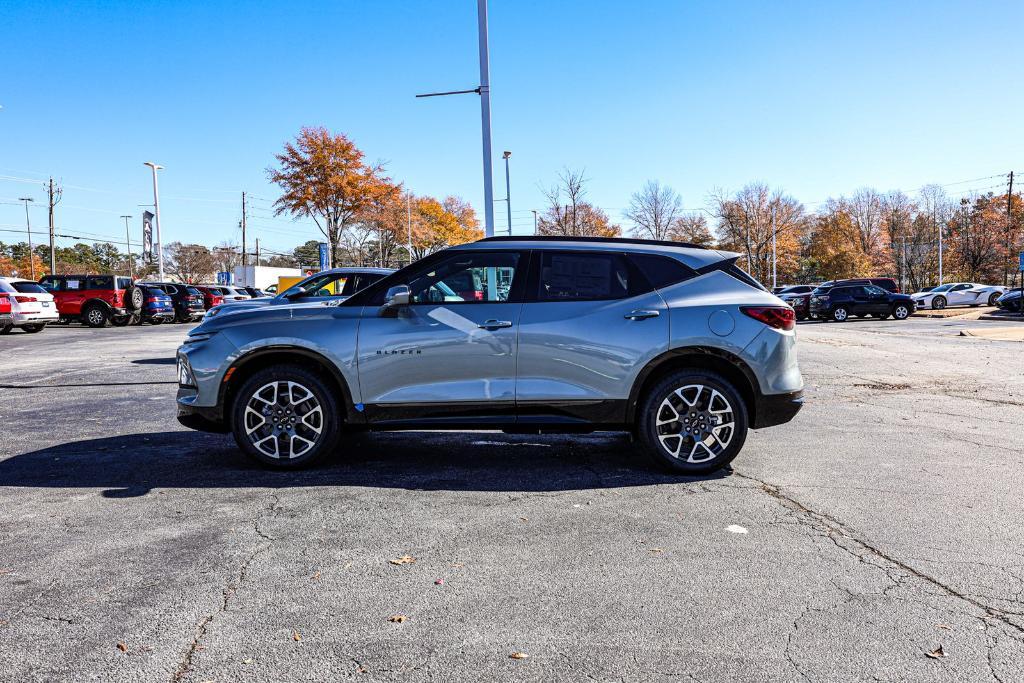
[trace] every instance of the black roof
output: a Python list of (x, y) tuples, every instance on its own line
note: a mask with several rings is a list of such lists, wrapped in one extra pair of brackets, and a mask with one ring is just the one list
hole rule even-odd
[(693, 243), (635, 238), (588, 236), (566, 236), (546, 235), (542, 236), (534, 235), (514, 236), (497, 236), (484, 238), (478, 241), (501, 241), (508, 242), (531, 241), (576, 242), (607, 243), (636, 244), (703, 249), (708, 249), (709, 247), (698, 245)]

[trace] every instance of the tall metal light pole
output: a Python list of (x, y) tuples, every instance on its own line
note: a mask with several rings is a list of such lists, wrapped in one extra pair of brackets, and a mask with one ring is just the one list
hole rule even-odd
[(407, 248), (409, 264), (411, 265), (413, 261), (412, 238), (411, 209), (411, 192), (407, 194), (407, 225), (408, 235)]
[(125, 220), (127, 251), (127, 256), (130, 278), (134, 279), (133, 270), (133, 260), (131, 250), (129, 220), (133, 217), (130, 215), (119, 216)]
[(509, 151), (504, 151), (503, 158), (505, 161), (506, 189), (507, 221), (509, 237), (512, 233), (512, 221), (510, 199), (509, 159), (512, 153)]
[(34, 258), (33, 247), (29, 214), (28, 207), (28, 203), (34, 201), (34, 198), (23, 197), (18, 200), (25, 202), (26, 227), (27, 229), (29, 253), (29, 259), (31, 279), (35, 281)]
[(164, 267), (160, 215), (158, 193), (158, 188), (157, 171), (165, 168), (153, 162), (144, 162), (144, 165), (149, 166), (152, 170), (154, 198), (154, 203), (157, 238), (158, 270), (160, 283), (164, 281)]
[(772, 243), (772, 279), (773, 291), (777, 286), (777, 262), (776, 239), (777, 230), (776, 229), (776, 219), (774, 210), (771, 215)]
[(537, 210), (531, 210), (533, 215), (534, 229), (533, 233), (535, 237), (537, 234), (537, 228), (538, 214)]
[(493, 180), (491, 132), (491, 121), (489, 91), (488, 9), (486, 0), (477, 0), (478, 10), (478, 28), (480, 85), (474, 89), (421, 94), (415, 96), (419, 98), (474, 93), (480, 95), (481, 101), (482, 147), (484, 188), (485, 238), (494, 236)]

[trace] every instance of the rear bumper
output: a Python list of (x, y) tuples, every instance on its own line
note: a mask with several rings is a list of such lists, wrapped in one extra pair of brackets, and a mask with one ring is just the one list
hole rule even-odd
[(34, 324), (54, 322), (58, 320), (59, 314), (55, 308), (51, 308), (43, 311), (35, 312), (18, 312), (12, 313), (12, 318), (15, 325)]
[(756, 400), (754, 421), (751, 427), (757, 429), (779, 425), (791, 421), (803, 406), (804, 399), (802, 390), (796, 392), (768, 395), (759, 395)]

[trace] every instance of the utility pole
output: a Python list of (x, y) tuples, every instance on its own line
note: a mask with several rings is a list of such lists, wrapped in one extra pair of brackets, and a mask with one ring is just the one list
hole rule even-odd
[(260, 264), (260, 255), (259, 238), (255, 238), (256, 256), (256, 264), (257, 268)]
[(411, 193), (407, 193), (407, 225), (408, 235), (407, 248), (409, 264), (413, 263), (412, 240), (411, 211)]
[(29, 202), (35, 201), (31, 198), (27, 197), (23, 197), (18, 200), (24, 202), (26, 219), (26, 226), (28, 238), (30, 272), (32, 281), (36, 279), (34, 267), (34, 257), (32, 239), (29, 213), (28, 208)]
[(56, 269), (55, 254), (55, 242), (54, 209), (56, 202), (60, 199), (61, 192), (59, 188), (55, 194), (54, 182), (51, 176), (49, 180), (48, 201), (48, 217), (49, 233), (50, 255), (50, 270), (51, 274), (55, 274)]
[(938, 229), (939, 246), (938, 279), (938, 285), (943, 285), (943, 230), (937, 219), (937, 209), (933, 208), (933, 221), (936, 225)]
[(537, 210), (531, 210), (533, 215), (534, 225), (534, 229), (533, 233), (535, 237), (537, 234), (537, 218), (538, 214)]
[(509, 237), (512, 235), (512, 221), (510, 199), (510, 189), (509, 166), (509, 159), (511, 155), (511, 151), (504, 151), (503, 158), (505, 161), (506, 189), (507, 221)]
[(122, 215), (121, 218), (125, 219), (127, 249), (128, 255), (128, 266), (130, 278), (134, 279), (133, 270), (133, 259), (131, 250), (129, 220), (133, 217), (130, 215)]
[(1012, 229), (1012, 199), (1013, 193), (1014, 171), (1009, 172), (1009, 188), (1007, 198), (1007, 224), (1005, 240), (1004, 277), (1004, 286), (1008, 285), (1009, 278), (1008, 271), (1008, 264), (1010, 257), (1010, 237)]
[(241, 224), (242, 244), (241, 261), (243, 268), (247, 265), (246, 244), (246, 192), (242, 191), (242, 213)]
[(777, 268), (776, 235), (776, 219), (774, 210), (772, 210), (771, 217), (772, 243), (772, 277), (773, 291), (777, 286)]
[(158, 269), (160, 283), (164, 281), (164, 265), (160, 215), (158, 193), (157, 171), (165, 168), (152, 162), (146, 162), (143, 164), (151, 167), (152, 171), (154, 198), (154, 207), (157, 237)]

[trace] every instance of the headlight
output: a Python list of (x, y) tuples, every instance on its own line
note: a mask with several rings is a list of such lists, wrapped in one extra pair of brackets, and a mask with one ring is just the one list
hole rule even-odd
[(179, 356), (177, 359), (177, 367), (178, 381), (179, 385), (193, 388), (197, 387), (194, 376), (186, 360)]

